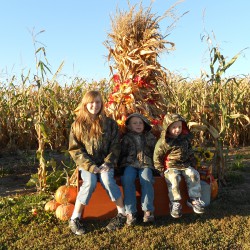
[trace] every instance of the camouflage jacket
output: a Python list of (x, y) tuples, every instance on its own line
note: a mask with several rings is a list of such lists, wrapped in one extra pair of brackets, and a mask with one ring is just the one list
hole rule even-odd
[[(180, 168), (187, 167), (195, 165), (195, 161), (194, 154), (192, 148), (191, 141), (193, 137), (190, 131), (187, 126), (185, 119), (179, 115), (173, 114), (168, 114), (164, 117), (163, 126), (163, 130), (159, 139), (157, 142), (154, 152), (154, 164), (156, 169), (162, 172), (168, 168)], [(169, 125), (177, 121), (182, 121), (182, 133), (176, 138), (172, 138), (168, 137), (168, 133), (167, 133)]]
[(130, 118), (135, 116), (141, 118), (144, 122), (145, 126), (144, 128), (144, 132), (140, 134), (130, 131), (125, 134), (122, 139), (121, 144), (121, 151), (119, 163), (120, 167), (132, 166), (136, 168), (144, 168), (148, 167), (154, 169), (153, 159), (153, 155), (154, 149), (156, 142), (156, 137), (150, 132), (151, 126), (149, 122), (145, 117), (138, 113), (134, 113), (128, 117), (125, 123), (127, 125)]
[(78, 167), (93, 173), (95, 167), (98, 167), (104, 163), (111, 168), (115, 168), (117, 164), (119, 157), (121, 147), (120, 146), (118, 127), (117, 123), (111, 118), (105, 117), (104, 122), (103, 134), (101, 139), (97, 141), (97, 140), (93, 138), (89, 139), (83, 136), (79, 142), (74, 133), (73, 125), (71, 128), (69, 139), (69, 152), (72, 158)]

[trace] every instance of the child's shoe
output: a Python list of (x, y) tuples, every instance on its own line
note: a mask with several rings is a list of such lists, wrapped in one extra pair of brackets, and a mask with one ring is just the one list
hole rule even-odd
[(134, 225), (138, 222), (137, 221), (136, 213), (131, 213), (133, 214), (127, 214), (127, 217), (126, 224), (130, 226)]
[(116, 217), (112, 218), (109, 223), (106, 227), (109, 231), (114, 231), (112, 230), (120, 229), (124, 225), (126, 220), (126, 216), (122, 215), (124, 214), (118, 213)]
[(155, 219), (154, 218), (154, 214), (152, 212), (148, 211), (144, 212), (143, 222), (146, 223), (153, 223)]
[(176, 218), (180, 218), (182, 215), (182, 207), (179, 201), (174, 201), (172, 202), (171, 202), (169, 206), (170, 206), (170, 213), (172, 217)]
[(199, 199), (201, 198), (193, 198), (189, 200), (188, 199), (187, 204), (188, 206), (193, 208), (193, 211), (198, 214), (200, 214), (204, 213), (205, 209), (204, 210), (205, 204), (202, 200)]
[(77, 235), (81, 235), (85, 234), (85, 229), (84, 229), (82, 221), (78, 218), (73, 219), (75, 220), (69, 220), (69, 226), (72, 232)]

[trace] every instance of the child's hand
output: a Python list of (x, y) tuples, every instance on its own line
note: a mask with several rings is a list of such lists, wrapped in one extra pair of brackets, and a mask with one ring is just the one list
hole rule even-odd
[(103, 164), (99, 167), (100, 173), (107, 172), (111, 169), (104, 163), (105, 164)]

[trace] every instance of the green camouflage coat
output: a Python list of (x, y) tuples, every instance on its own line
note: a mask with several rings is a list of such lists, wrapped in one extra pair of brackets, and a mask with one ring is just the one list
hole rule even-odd
[(111, 118), (105, 117), (104, 120), (104, 125), (102, 137), (98, 142), (95, 138), (88, 139), (84, 135), (79, 142), (74, 133), (73, 125), (72, 123), (69, 139), (69, 152), (72, 158), (78, 167), (93, 173), (95, 167), (98, 167), (104, 163), (111, 168), (115, 168), (117, 164), (119, 157), (121, 147), (120, 146), (118, 127), (117, 123)]
[(122, 139), (121, 144), (121, 151), (119, 165), (121, 167), (132, 166), (136, 168), (146, 168), (146, 167), (154, 169), (153, 159), (153, 155), (154, 149), (156, 142), (156, 137), (150, 132), (151, 128), (149, 121), (145, 117), (138, 113), (134, 113), (128, 117), (125, 123), (127, 125), (130, 118), (135, 116), (141, 118), (144, 122), (145, 127), (144, 128), (144, 132), (140, 134), (130, 131), (125, 134)]
[[(164, 116), (163, 125), (163, 130), (159, 139), (157, 142), (154, 152), (154, 164), (156, 169), (162, 172), (168, 168), (183, 168), (195, 165), (195, 161), (194, 154), (192, 148), (191, 141), (193, 137), (190, 131), (187, 126), (185, 119), (179, 115), (175, 114), (168, 114)], [(172, 138), (168, 137), (168, 128), (172, 123), (177, 121), (182, 121), (182, 133), (176, 138)]]

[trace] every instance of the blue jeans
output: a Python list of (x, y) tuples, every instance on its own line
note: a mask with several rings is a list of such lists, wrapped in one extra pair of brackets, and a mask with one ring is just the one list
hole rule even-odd
[(136, 213), (137, 211), (136, 189), (135, 184), (135, 180), (138, 175), (140, 181), (141, 187), (141, 202), (142, 210), (145, 211), (154, 211), (154, 187), (153, 189), (154, 180), (153, 173), (151, 169), (149, 168), (138, 169), (130, 166), (127, 166), (124, 171), (124, 175), (122, 177), (122, 182), (124, 194), (124, 199), (125, 209), (127, 214)]
[(98, 178), (99, 178), (102, 185), (108, 194), (111, 200), (111, 201), (115, 201), (119, 198), (121, 197), (121, 192), (119, 187), (116, 183), (115, 179), (114, 178), (114, 169), (110, 169), (108, 172), (104, 172), (100, 174), (94, 174), (88, 171), (84, 170), (81, 169), (81, 177), (83, 181), (83, 183), (78, 193), (77, 198), (83, 205), (87, 205), (96, 187)]

